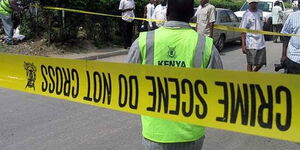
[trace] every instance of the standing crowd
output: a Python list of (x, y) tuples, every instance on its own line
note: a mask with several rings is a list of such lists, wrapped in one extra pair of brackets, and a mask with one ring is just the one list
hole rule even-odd
[[(246, 67), (247, 71), (252, 71), (257, 72), (265, 65), (267, 65), (266, 61), (267, 59), (266, 55), (267, 51), (265, 39), (265, 36), (261, 34), (245, 33), (241, 33), (242, 53), (246, 55), (247, 65)], [(168, 19), (167, 11), (168, 7), (168, 0), (149, 0), (149, 2), (144, 9), (144, 18), (147, 18), (147, 21), (143, 21), (142, 26), (142, 31), (152, 31), (164, 26)], [(216, 21), (216, 9), (213, 5), (209, 3), (209, 0), (199, 0), (201, 5), (195, 10), (193, 10), (193, 18), (196, 18), (196, 31), (200, 34), (212, 38), (214, 31), (214, 24)], [(134, 0), (121, 0), (120, 3), (119, 9), (122, 13), (123, 19), (122, 28), (123, 26), (124, 48), (128, 49), (131, 47), (133, 35), (133, 20), (134, 14), (135, 4)], [(263, 12), (258, 7), (259, 0), (247, 0), (249, 7), (244, 14), (241, 21), (240, 28), (255, 30), (263, 30), (264, 23), (263, 18), (264, 20)], [(294, 20), (289, 19), (295, 15), (290, 15), (285, 22), (283, 11), (280, 2), (276, 1), (272, 10), (272, 26), (273, 32), (282, 33), (295, 33), (298, 31), (296, 25), (291, 23), (299, 21), (294, 16)], [(285, 68), (286, 73), (290, 72), (288, 60), (293, 60), (298, 61), (294, 59), (300, 57), (292, 48), (296, 48), (298, 50), (295, 44), (300, 42), (296, 36), (291, 37), (275, 36), (273, 38), (274, 43), (283, 42), (281, 65)], [(294, 9), (294, 14), (296, 14), (299, 9)], [(290, 25), (296, 28), (288, 28)], [(299, 6), (297, 2), (297, 8)]]
[[(242, 49), (243, 53), (247, 55), (247, 71), (259, 71), (263, 65), (266, 65), (266, 48), (264, 35), (248, 33), (242, 33)], [(281, 63), (281, 67), (285, 69), (285, 73), (294, 74), (300, 74), (300, 36), (283, 36), (278, 40), (283, 42), (282, 50)], [(282, 9), (280, 5), (279, 1), (276, 1), (272, 10), (272, 16), (273, 32), (280, 32), (284, 34), (300, 34), (300, 12), (297, 8), (295, 12), (290, 14), (287, 19), (283, 26), (283, 16)], [(263, 30), (263, 18), (262, 11), (258, 9), (259, 0), (246, 0), (249, 4), (249, 9), (244, 13), (240, 27), (243, 28), (255, 30)], [(274, 43), (277, 43), (278, 36), (274, 36)], [(298, 8), (300, 7), (300, 0), (298, 0)]]
[[(214, 28), (216, 8), (208, 2), (210, 0), (200, 0), (200, 5), (194, 13), (194, 0), (150, 0), (148, 4), (145, 6), (144, 17), (151, 20), (143, 23), (143, 28), (148, 32), (140, 32), (139, 37), (131, 44), (128, 56), (128, 63), (142, 64), (179, 67), (196, 68), (219, 69), (223, 68), (221, 59), (218, 51), (213, 44), (213, 30)], [(201, 150), (202, 148), (205, 136), (205, 128), (201, 126), (184, 123), (147, 116), (141, 116), (142, 125), (143, 143), (145, 150)], [(247, 71), (252, 72), (258, 72), (266, 63), (266, 44), (264, 35), (260, 34), (246, 33), (241, 33), (242, 41), (242, 53), (246, 54), (247, 64)], [(287, 73), (300, 74), (300, 37), (293, 36), (280, 38), (283, 42), (282, 56), (281, 60), (285, 68)], [(291, 13), (283, 26), (282, 10), (276, 2), (273, 12), (273, 27), (274, 31), (288, 34), (300, 34), (300, 11)], [(249, 4), (249, 9), (245, 12), (241, 21), (240, 28), (255, 30), (263, 30), (263, 15), (262, 11), (258, 9), (259, 0), (246, 0)], [(121, 0), (119, 9), (123, 12), (123, 20), (127, 22), (133, 22), (127, 19), (125, 14), (130, 12), (132, 18), (134, 7), (134, 0)], [(190, 26), (189, 22), (193, 17), (197, 17), (197, 23), (196, 30)], [(184, 62), (184, 65), (178, 66), (171, 63), (162, 63), (160, 62)], [(127, 42), (124, 47), (128, 48), (130, 41), (123, 38)], [(277, 43), (278, 37), (275, 37), (273, 42)], [(128, 36), (128, 33), (124, 32), (124, 36)], [(127, 27), (126, 22), (123, 27)]]
[[(142, 27), (141, 27), (143, 31), (151, 31), (163, 26), (167, 20), (167, 9), (168, 7), (167, 0), (149, 0), (149, 3), (145, 6), (144, 11), (144, 18), (146, 18), (151, 21), (145, 21), (142, 23)], [(196, 30), (197, 28), (198, 33), (203, 34), (207, 36), (212, 37), (213, 33), (213, 25), (215, 21), (215, 14), (216, 10), (214, 6), (209, 3), (209, 0), (200, 0), (200, 5), (195, 13), (193, 12), (193, 17), (197, 17), (197, 25)], [(119, 9), (122, 13), (122, 27), (124, 43), (124, 47), (125, 49), (129, 48), (132, 42), (131, 40), (133, 36), (133, 22), (135, 5), (135, 1), (133, 0), (121, 0), (119, 5)]]

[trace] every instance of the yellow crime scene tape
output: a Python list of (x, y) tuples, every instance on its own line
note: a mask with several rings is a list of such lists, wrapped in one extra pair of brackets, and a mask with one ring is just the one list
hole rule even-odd
[[(229, 26), (220, 25), (215, 23), (214, 28), (215, 29), (227, 31), (236, 32), (248, 33), (259, 34), (269, 35), (284, 36), (300, 36), (300, 35), (296, 34), (284, 34), (275, 32), (263, 31), (253, 30), (241, 28)], [(117, 15), (113, 15), (109, 14), (101, 13), (87, 11), (74, 9), (64, 8), (58, 7), (44, 6), (46, 7), (42, 7), (42, 8), (50, 10), (55, 10), (66, 11), (76, 13), (87, 14), (92, 15), (96, 15), (110, 17), (122, 18), (122, 16)], [(165, 22), (165, 21), (154, 19), (150, 19), (134, 17), (127, 17), (127, 18), (144, 21), (161, 22)], [(196, 27), (196, 23), (191, 23), (192, 28), (193, 27)]]
[(210, 70), (190, 68), (166, 67), (147, 65), (112, 63), (82, 60), (75, 60), (41, 57), (23, 56), (0, 53), (0, 87), (21, 91), (44, 96), (51, 97), (113, 110), (167, 119), (236, 132), (290, 141), (300, 142), (300, 93), (300, 76), (292, 75), (240, 72), (219, 70)]

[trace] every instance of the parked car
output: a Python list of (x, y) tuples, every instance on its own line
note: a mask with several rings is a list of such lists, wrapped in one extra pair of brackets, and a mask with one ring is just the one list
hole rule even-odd
[[(263, 30), (268, 31), (272, 31), (272, 10), (274, 6), (276, 1), (279, 1), (280, 3), (280, 7), (282, 8), (284, 16), (283, 20), (286, 20), (289, 14), (293, 12), (293, 10), (291, 9), (286, 9), (283, 1), (281, 0), (260, 0), (260, 2), (258, 2), (258, 8), (263, 11), (263, 19), (264, 23)], [(236, 16), (238, 16), (239, 19), (242, 19), (243, 15), (248, 8), (249, 8), (249, 5), (246, 1), (241, 8), (240, 11), (235, 12)], [(265, 36), (266, 40), (271, 40), (272, 38), (272, 36)]]
[[(219, 51), (222, 51), (225, 43), (241, 40), (241, 33), (237, 32), (226, 31), (220, 30), (214, 30), (213, 35), (214, 42), (216, 47)], [(228, 9), (218, 8), (216, 8), (216, 20), (215, 24), (224, 25), (228, 26), (239, 27), (240, 23), (240, 21), (236, 15), (235, 16), (234, 12)], [(192, 22), (196, 22), (196, 18), (193, 18)], [(197, 9), (198, 8), (195, 8), (195, 12)]]
[[(223, 50), (224, 46), (225, 43), (241, 40), (241, 33), (237, 32), (228, 31), (218, 30), (214, 30), (213, 37), (215, 40), (216, 41), (215, 44), (219, 51)], [(237, 16), (236, 16), (232, 10), (226, 9), (217, 8), (216, 19), (216, 24), (229, 26), (238, 27), (240, 26), (240, 21)]]

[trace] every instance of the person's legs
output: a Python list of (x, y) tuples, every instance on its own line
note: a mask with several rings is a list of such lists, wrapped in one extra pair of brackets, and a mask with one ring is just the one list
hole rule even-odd
[(126, 42), (125, 46), (126, 44), (126, 47), (130, 47), (132, 43), (133, 31), (133, 22), (127, 22), (126, 29), (127, 31)]
[(128, 48), (127, 41), (128, 32), (127, 27), (128, 29), (127, 25), (128, 26), (127, 24), (129, 23), (123, 20), (122, 21), (122, 26), (121, 24), (122, 29), (121, 30), (123, 38), (123, 45), (126, 50)]
[(287, 73), (290, 74), (300, 74), (300, 64), (297, 63), (292, 61), (293, 60), (287, 59), (286, 64)]
[[(273, 42), (276, 43), (277, 43), (278, 36), (274, 35), (273, 38)], [(277, 32), (277, 25), (273, 25), (273, 32)]]
[(203, 146), (204, 140), (205, 137), (203, 137), (198, 140), (190, 142), (178, 143), (159, 143), (153, 142), (149, 140), (144, 138), (143, 141), (143, 143), (145, 150), (201, 150)]
[(253, 67), (254, 61), (255, 51), (251, 49), (248, 49), (248, 51), (246, 55), (247, 61), (247, 70), (248, 72), (252, 72), (253, 71)]
[(204, 141), (204, 137), (200, 138), (199, 140), (191, 142), (179, 143), (170, 144), (166, 144), (164, 145), (164, 149), (162, 150), (201, 150), (203, 146)]
[(262, 66), (264, 65), (259, 65), (255, 66), (254, 70), (252, 71), (257, 72), (262, 68)]
[(247, 70), (248, 72), (252, 72), (253, 70), (253, 66), (249, 64), (247, 66)]
[[(281, 32), (280, 27), (280, 25), (278, 24), (274, 25), (273, 26), (273, 32), (280, 33)], [(273, 42), (276, 43), (278, 42), (278, 37), (280, 36), (274, 35)]]
[(4, 30), (7, 37), (5, 40), (6, 43), (9, 44), (13, 44), (13, 26), (12, 15), (1, 15), (1, 18), (3, 25)]
[(253, 64), (255, 67), (253, 71), (256, 72), (257, 72), (261, 69), (263, 65), (266, 65), (266, 48), (262, 48), (264, 49), (256, 50), (255, 50), (256, 52), (254, 56), (254, 62)]
[(163, 147), (161, 143), (159, 143), (153, 142), (145, 138), (143, 138), (143, 145), (145, 150), (163, 150)]
[[(280, 33), (283, 27), (283, 24), (279, 24), (278, 26), (279, 30), (278, 28), (279, 31), (278, 32)], [(282, 42), (283, 42), (283, 36), (279, 36), (279, 41)]]

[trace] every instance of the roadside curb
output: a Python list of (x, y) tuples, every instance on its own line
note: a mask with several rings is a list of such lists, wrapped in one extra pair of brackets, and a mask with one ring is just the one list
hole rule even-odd
[(124, 49), (122, 50), (116, 50), (118, 51), (109, 52), (98, 54), (91, 56), (87, 56), (78, 58), (76, 59), (87, 60), (94, 60), (101, 59), (114, 56), (120, 55), (124, 55), (128, 53), (128, 50)]
[(129, 52), (128, 51), (127, 49), (116, 49), (114, 50), (105, 52), (101, 51), (103, 52), (91, 53), (74, 54), (64, 55), (51, 55), (47, 57), (60, 58), (74, 59), (85, 60), (94, 60), (101, 59), (105, 58), (110, 57), (121, 55), (125, 55)]

